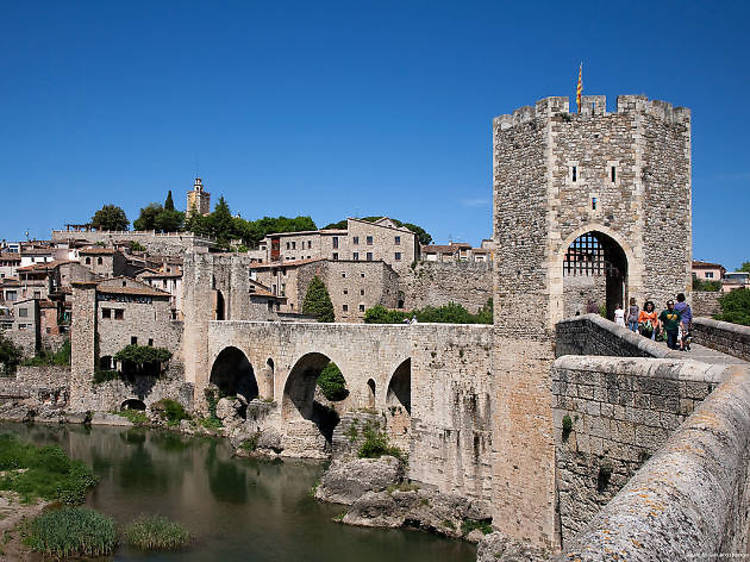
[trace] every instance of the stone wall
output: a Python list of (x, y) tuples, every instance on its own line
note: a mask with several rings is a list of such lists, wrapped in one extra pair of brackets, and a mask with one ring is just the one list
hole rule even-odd
[[(630, 359), (587, 356), (566, 356), (556, 360), (551, 368), (554, 405), (556, 457), (561, 537), (563, 546), (592, 519), (594, 515), (612, 499), (645, 461), (658, 451), (672, 433), (705, 397), (711, 393), (726, 375), (727, 366), (713, 366), (692, 361), (637, 358)], [(566, 422), (571, 423), (569, 430), (563, 428)]]
[(577, 314), (586, 314), (588, 301), (593, 300), (597, 307), (606, 303), (606, 279), (604, 275), (580, 276), (570, 275), (564, 277), (563, 293), (564, 309), (564, 318), (571, 318)]
[(597, 314), (587, 314), (560, 321), (556, 327), (556, 357), (567, 355), (595, 355), (629, 357), (666, 357), (670, 351), (665, 347), (661, 346), (642, 336), (601, 317)]
[(17, 383), (33, 386), (41, 386), (53, 388), (68, 386), (70, 378), (70, 368), (63, 366), (19, 366), (16, 371), (16, 375), (15, 379)]
[(686, 560), (694, 557), (708, 560), (748, 556), (749, 499), (748, 475), (750, 456), (750, 370), (745, 366), (726, 367), (724, 381), (669, 438), (659, 450), (573, 540), (567, 541), (563, 553), (556, 560), (600, 561), (617, 559), (638, 562), (656, 560)]
[(39, 335), (36, 329), (20, 330), (7, 330), (3, 332), (3, 336), (22, 349), (24, 357), (33, 357), (39, 347)]
[(719, 291), (693, 291), (690, 295), (691, 306), (692, 312), (695, 317), (700, 316), (711, 317), (721, 312), (721, 310), (718, 299), (723, 294)]
[(63, 242), (82, 241), (92, 245), (99, 243), (109, 246), (116, 244), (128, 244), (135, 241), (144, 247), (149, 253), (169, 256), (180, 257), (187, 251), (197, 247), (202, 248), (214, 247), (215, 243), (213, 240), (202, 238), (188, 232), (176, 233), (157, 233), (153, 231), (76, 231), (54, 230), (52, 234), (52, 242)]
[(704, 318), (693, 318), (693, 335), (695, 343), (703, 345), (750, 362), (750, 326), (745, 326)]
[(440, 262), (420, 261), (413, 267), (402, 269), (399, 274), (399, 287), (403, 300), (403, 307), (407, 309), (422, 308), (426, 306), (438, 307), (453, 302), (463, 306), (472, 313), (476, 313), (492, 296), (492, 263), (474, 262)]

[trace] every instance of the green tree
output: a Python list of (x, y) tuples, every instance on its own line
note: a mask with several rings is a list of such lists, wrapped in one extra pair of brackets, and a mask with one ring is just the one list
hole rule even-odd
[(208, 216), (211, 236), (216, 239), (220, 246), (227, 247), (234, 234), (234, 219), (231, 214), (229, 206), (222, 195), (218, 201), (213, 212)]
[(15, 369), (22, 359), (23, 353), (22, 349), (14, 344), (11, 340), (4, 338), (0, 332), (0, 375), (9, 375), (15, 372)]
[(328, 400), (333, 401), (338, 401), (342, 400), (348, 396), (349, 392), (346, 386), (346, 382), (338, 366), (333, 362), (329, 362), (319, 375), (317, 379), (317, 385)]
[[(392, 221), (398, 226), (404, 227), (415, 233), (421, 245), (432, 244), (432, 237), (425, 229), (415, 224), (403, 222), (397, 219), (391, 218)], [(347, 220), (345, 219), (334, 223), (330, 223), (322, 228), (327, 229), (345, 229), (347, 226)], [(369, 222), (374, 222), (383, 218), (382, 214), (377, 216), (372, 216), (362, 217), (358, 219)]]
[(334, 322), (335, 318), (333, 306), (328, 292), (324, 282), (318, 276), (314, 276), (307, 289), (303, 304), (302, 310), (303, 314), (315, 317), (320, 322)]
[(175, 209), (173, 200), (171, 190), (168, 190), (168, 194), (164, 204), (164, 210), (170, 211), (174, 211)]
[(156, 230), (156, 218), (163, 210), (162, 206), (158, 203), (153, 202), (141, 209), (139, 216), (133, 223), (134, 230), (143, 231)]
[(746, 261), (741, 264), (737, 271), (746, 272), (750, 272), (750, 261)]
[(123, 209), (115, 205), (105, 205), (95, 213), (91, 220), (91, 225), (98, 230), (115, 231), (122, 231), (127, 230), (130, 223)]
[(154, 226), (156, 231), (163, 232), (178, 232), (183, 230), (184, 218), (184, 212), (174, 210), (168, 210), (165, 208), (156, 216)]
[(721, 309), (721, 313), (715, 317), (716, 319), (743, 325), (750, 326), (750, 290), (744, 288), (731, 291), (718, 298)]

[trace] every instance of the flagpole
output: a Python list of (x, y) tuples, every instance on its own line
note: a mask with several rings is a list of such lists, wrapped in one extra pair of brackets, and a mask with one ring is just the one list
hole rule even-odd
[(576, 91), (576, 95), (577, 111), (580, 115), (581, 111), (582, 99), (582, 60), (579, 66), (579, 73)]

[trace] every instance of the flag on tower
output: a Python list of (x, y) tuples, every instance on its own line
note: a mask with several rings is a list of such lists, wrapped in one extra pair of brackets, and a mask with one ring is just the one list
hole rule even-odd
[(582, 63), (581, 61), (579, 68), (579, 73), (576, 92), (576, 96), (577, 110), (579, 114), (581, 112), (582, 100)]

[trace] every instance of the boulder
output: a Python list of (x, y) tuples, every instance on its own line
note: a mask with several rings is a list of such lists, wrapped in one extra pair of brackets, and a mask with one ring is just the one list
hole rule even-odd
[(235, 398), (234, 399), (225, 397), (220, 399), (217, 403), (216, 408), (216, 417), (221, 420), (230, 420), (239, 417), (238, 411), (241, 406), (241, 402)]
[(315, 497), (320, 500), (347, 505), (351, 505), (366, 492), (383, 490), (389, 486), (398, 484), (403, 477), (403, 468), (399, 460), (391, 456), (383, 456), (375, 459), (357, 459), (349, 461), (334, 461), (322, 478), (319, 486), (316, 491)]
[(484, 536), (478, 544), (476, 562), (534, 562), (548, 559), (550, 554), (546, 549), (536, 548), (528, 545), (519, 541), (513, 540), (496, 531)]

